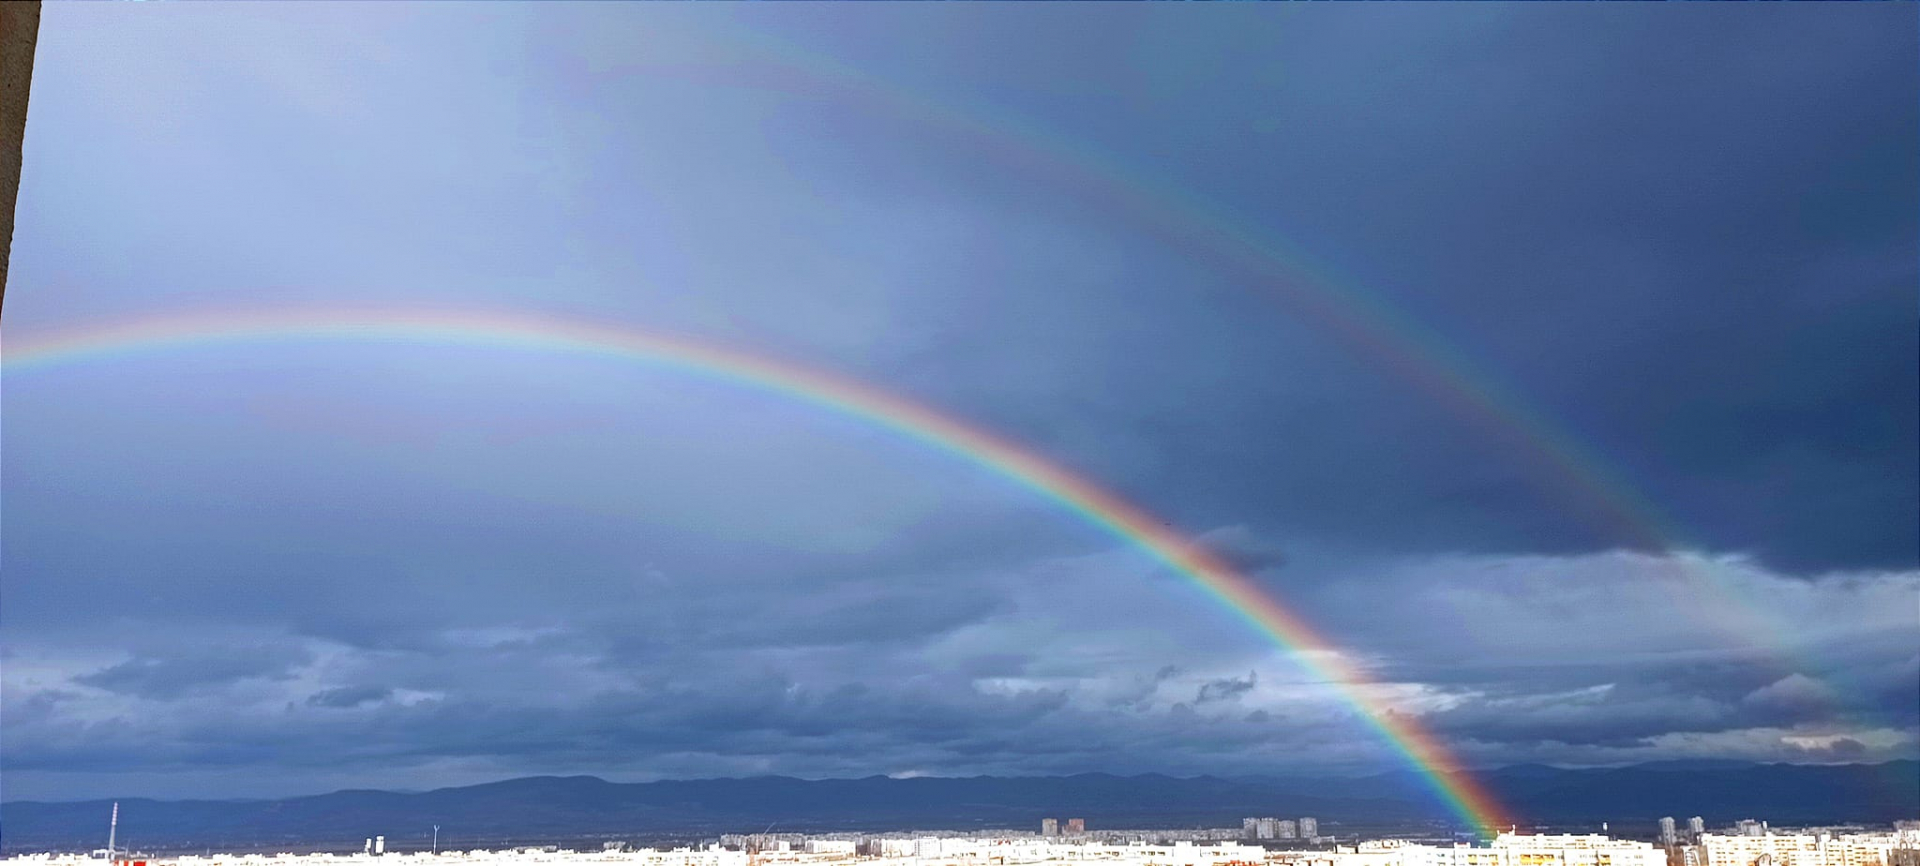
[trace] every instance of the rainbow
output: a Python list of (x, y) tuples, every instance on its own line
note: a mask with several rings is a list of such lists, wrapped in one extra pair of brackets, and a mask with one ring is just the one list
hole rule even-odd
[(1378, 696), (1379, 685), (1299, 616), (1209, 550), (1178, 533), (1154, 515), (1010, 440), (887, 392), (819, 370), (680, 337), (522, 313), (492, 314), (461, 311), (364, 309), (243, 314), (227, 313), (147, 319), (8, 343), (0, 354), (0, 373), (13, 374), (91, 359), (174, 348), (293, 339), (453, 344), (640, 361), (756, 389), (864, 420), (1012, 481), (1144, 553), (1185, 578), (1291, 654), (1298, 664), (1324, 679), (1423, 777), (1430, 790), (1468, 825), (1484, 835), (1508, 824), (1503, 810), (1439, 740)]
[[(1212, 271), (1233, 278), (1252, 296), (1316, 326), (1506, 448), (1548, 494), (1626, 548), (1653, 553), (1650, 589), (1667, 595), (1708, 627), (1763, 654), (1779, 676), (1827, 666), (1782, 638), (1796, 632), (1794, 624), (1743, 601), (1746, 593), (1713, 564), (1702, 543), (1635, 482), (1629, 467), (1563, 421), (1543, 411), (1515, 386), (1461, 349), (1456, 342), (1290, 238), (1287, 226), (1267, 225), (1179, 181), (1172, 173), (1129, 160), (1031, 116), (990, 104), (961, 101), (896, 77), (885, 77), (762, 29), (734, 25), (694, 62), (663, 62), (643, 57), (598, 68), (590, 76), (616, 76), (630, 70), (678, 76), (708, 84), (764, 90), (804, 99), (832, 99), (909, 122), (937, 134), (944, 148), (958, 145), (1120, 219)], [(1828, 702), (1837, 713), (1856, 722), (1875, 723), (1881, 715), (1846, 689), (1828, 689)]]
[[(641, 59), (606, 66), (586, 75), (613, 77), (629, 72), (676, 76), (706, 84), (764, 90), (806, 98), (837, 99), (914, 123), (1099, 208), (1101, 214), (1114, 215), (1214, 271), (1240, 277), (1250, 293), (1318, 326), (1509, 449), (1551, 493), (1628, 547), (1660, 554), (1683, 554), (1701, 546), (1613, 460), (1566, 425), (1535, 408), (1529, 399), (1439, 333), (1279, 233), (1158, 171), (1129, 162), (1034, 119), (997, 107), (962, 102), (884, 77), (763, 30), (734, 26), (694, 63)], [(1685, 555), (1663, 557), (1657, 586), (1723, 633), (1769, 654), (1783, 674), (1795, 671), (1803, 660), (1777, 637), (1793, 629), (1738, 601), (1742, 594), (1714, 569)], [(1712, 594), (1737, 603), (1698, 605), (1702, 594)], [(740, 60), (724, 59), (739, 45), (748, 50)]]
[(1211, 269), (1248, 279), (1247, 289), (1339, 337), (1455, 413), (1507, 441), (1537, 471), (1558, 477), (1557, 491), (1581, 498), (1584, 506), (1611, 521), (1616, 531), (1651, 550), (1671, 550), (1679, 528), (1594, 448), (1529, 405), (1524, 397), (1437, 332), (1279, 233), (1260, 230), (1256, 221), (1155, 170), (1129, 163), (1093, 144), (1014, 112), (938, 97), (765, 32), (742, 27), (730, 29), (725, 47), (742, 43), (758, 56), (745, 63), (718, 61), (724, 51), (708, 52), (699, 63), (662, 62), (641, 58), (603, 70), (601, 76), (629, 71), (678, 76), (703, 83), (792, 94), (802, 98), (842, 99), (938, 131), (944, 140), (970, 143), (1003, 165), (1018, 169), (1126, 221)]

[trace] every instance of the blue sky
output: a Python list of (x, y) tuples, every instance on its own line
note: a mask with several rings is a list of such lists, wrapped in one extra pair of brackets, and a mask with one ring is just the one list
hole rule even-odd
[[(1028, 443), (1241, 561), (1474, 766), (1537, 761), (1581, 766), (1695, 756), (1804, 762), (1912, 757), (1920, 750), (1920, 86), (1914, 8), (1072, 5), (49, 6), (42, 25), (8, 293), (6, 335), (19, 341), (139, 317), (386, 303), (563, 316), (679, 335), (814, 365)], [(883, 431), (797, 403), (638, 364), (437, 344), (293, 342), (206, 346), (7, 374), (4, 392), (4, 738), (8, 798), (270, 795), (346, 786), (429, 787), (534, 773), (594, 773), (620, 779), (784, 773), (1359, 772), (1391, 767), (1391, 752), (1286, 653), (1131, 549), (1006, 481)], [(1679, 548), (1653, 550), (1522, 446), (1536, 436), (1419, 383), (1435, 348), (1548, 422), (1670, 519)], [(1301, 298), (1368, 299), (1429, 335), (1424, 355), (1344, 337)], [(1252, 268), (1222, 244), (1223, 224), (1287, 254)]]

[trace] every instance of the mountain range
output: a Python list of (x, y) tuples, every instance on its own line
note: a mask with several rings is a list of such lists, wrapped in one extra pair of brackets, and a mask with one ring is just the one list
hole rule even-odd
[[(1254, 776), (1225, 778), (1090, 774), (1057, 777), (869, 778), (812, 780), (778, 777), (616, 783), (590, 776), (535, 777), (409, 793), (361, 789), (272, 800), (121, 800), (121, 839), (149, 849), (357, 846), (362, 838), (384, 833), (392, 851), (427, 846), (431, 826), (440, 824), (443, 846), (468, 847), (514, 841), (714, 835), (725, 832), (838, 830), (1034, 828), (1041, 816), (1084, 817), (1094, 828), (1236, 826), (1245, 815), (1316, 816), (1325, 835), (1362, 828), (1432, 825), (1450, 818), (1422, 777), (1408, 771), (1353, 778)], [(1564, 826), (1610, 822), (1646, 830), (1658, 816), (1704, 816), (1712, 827), (1750, 816), (1782, 824), (1888, 821), (1920, 817), (1920, 762), (1898, 761), (1880, 764), (1820, 765), (1676, 762), (1598, 769), (1513, 766), (1474, 775), (1493, 797), (1528, 822)], [(103, 846), (110, 801), (0, 803), (0, 847), (7, 851), (80, 850)]]

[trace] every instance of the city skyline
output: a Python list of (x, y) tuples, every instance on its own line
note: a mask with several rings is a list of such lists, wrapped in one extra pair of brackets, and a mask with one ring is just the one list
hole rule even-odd
[(1343, 839), (1317, 838), (1311, 847), (1269, 844), (1217, 829), (1104, 831), (1096, 837), (1062, 839), (997, 829), (959, 833), (935, 831), (871, 831), (724, 833), (693, 845), (637, 845), (621, 840), (601, 841), (598, 851), (587, 845), (507, 843), (498, 835), (467, 841), (467, 847), (440, 851), (437, 825), (432, 849), (409, 848), (404, 840), (390, 850), (384, 833), (366, 837), (357, 851), (330, 850), (325, 846), (264, 856), (237, 849), (191, 853), (137, 850), (112, 846), (85, 854), (57, 849), (28, 851), (15, 847), (4, 863), (88, 863), (88, 856), (139, 866), (155, 863), (337, 861), (340, 857), (401, 863), (449, 859), (634, 861), (663, 859), (710, 866), (886, 860), (913, 863), (1046, 863), (1094, 861), (1186, 865), (1265, 863), (1289, 866), (1907, 866), (1920, 861), (1920, 820), (1902, 820), (1878, 828), (1857, 824), (1751, 832), (1760, 822), (1748, 820), (1726, 833), (1704, 832), (1679, 843), (1587, 832), (1501, 832), (1472, 844), (1447, 835), (1353, 834)]

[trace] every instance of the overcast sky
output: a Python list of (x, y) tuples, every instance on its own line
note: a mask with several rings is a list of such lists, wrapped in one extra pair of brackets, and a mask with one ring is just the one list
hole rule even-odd
[[(412, 5), (48, 5), (41, 28), (6, 311), (10, 343), (159, 314), (391, 304), (563, 316), (684, 336), (827, 369), (1022, 442), (1226, 553), (1471, 764), (1593, 765), (1688, 757), (1825, 762), (1913, 757), (1920, 748), (1920, 381), (1920, 87), (1914, 6), (566, 5)], [(1394, 769), (1392, 754), (1326, 685), (1204, 593), (1028, 489), (866, 422), (770, 394), (637, 363), (476, 347), (290, 339), (109, 357), (6, 374), (0, 763), (9, 799), (281, 795), (353, 786), (421, 788), (548, 772), (626, 779), (749, 775), (1359, 772)]]

